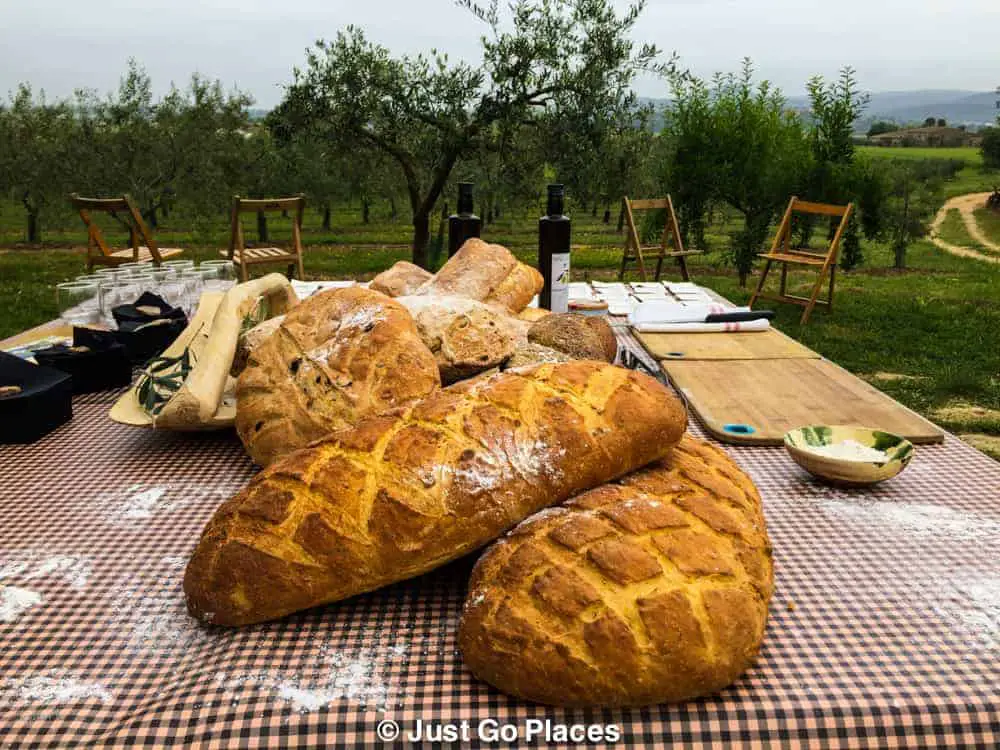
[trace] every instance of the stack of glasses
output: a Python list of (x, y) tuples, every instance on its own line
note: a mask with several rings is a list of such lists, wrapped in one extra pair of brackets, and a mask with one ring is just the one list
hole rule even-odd
[(203, 291), (224, 291), (235, 285), (235, 270), (231, 261), (225, 260), (204, 261), (196, 268), (193, 260), (173, 260), (156, 267), (149, 261), (124, 263), (114, 268), (101, 269), (90, 275), (78, 276), (74, 281), (57, 284), (57, 298), (61, 319), (72, 325), (87, 325), (104, 324), (114, 328), (112, 309), (120, 305), (131, 304), (144, 292), (150, 292), (159, 296), (170, 305), (184, 310), (189, 318), (193, 315)]

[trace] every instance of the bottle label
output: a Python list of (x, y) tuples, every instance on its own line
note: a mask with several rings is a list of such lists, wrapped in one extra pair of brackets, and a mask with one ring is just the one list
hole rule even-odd
[(568, 312), (570, 268), (570, 253), (561, 253), (551, 255), (551, 299), (550, 310), (555, 313), (563, 313)]

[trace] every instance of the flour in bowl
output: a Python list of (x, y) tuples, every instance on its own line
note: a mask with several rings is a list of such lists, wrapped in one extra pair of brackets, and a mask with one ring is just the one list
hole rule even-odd
[(826, 457), (843, 460), (864, 462), (881, 463), (888, 463), (889, 457), (885, 452), (862, 444), (854, 440), (849, 439), (841, 442), (828, 445), (810, 447), (809, 451)]

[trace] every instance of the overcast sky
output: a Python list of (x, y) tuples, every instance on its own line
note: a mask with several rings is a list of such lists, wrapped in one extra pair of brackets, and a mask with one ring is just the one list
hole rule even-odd
[[(70, 95), (76, 87), (92, 87), (103, 93), (114, 88), (130, 56), (144, 64), (159, 92), (173, 81), (183, 85), (194, 70), (250, 92), (262, 107), (273, 106), (281, 97), (281, 85), (290, 79), (292, 67), (302, 62), (304, 48), (317, 38), (329, 38), (348, 23), (364, 27), (371, 37), (398, 53), (425, 51), (433, 46), (470, 61), (477, 60), (481, 23), (450, 0), (151, 0), (145, 2), (121, 0), (0, 0), (0, 92), (5, 93), (26, 80), (56, 98)], [(790, 96), (804, 92), (804, 81), (815, 72), (831, 77), (846, 63), (856, 67), (863, 88), (873, 91), (944, 88), (984, 91), (1000, 86), (1000, 3), (993, 0), (656, 0), (649, 0), (636, 37), (679, 54), (684, 65), (700, 75), (735, 69), (744, 55), (753, 59), (761, 76), (773, 80)], [(665, 96), (663, 83), (645, 79), (636, 86), (641, 95)]]

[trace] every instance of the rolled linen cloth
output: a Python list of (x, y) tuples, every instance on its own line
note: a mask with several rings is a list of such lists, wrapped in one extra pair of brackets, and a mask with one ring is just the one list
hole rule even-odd
[[(655, 323), (632, 324), (634, 329), (642, 333), (707, 333), (730, 332), (756, 332), (769, 330), (770, 323), (766, 318), (752, 321), (711, 323), (701, 322)], [(727, 309), (728, 313), (736, 310)]]

